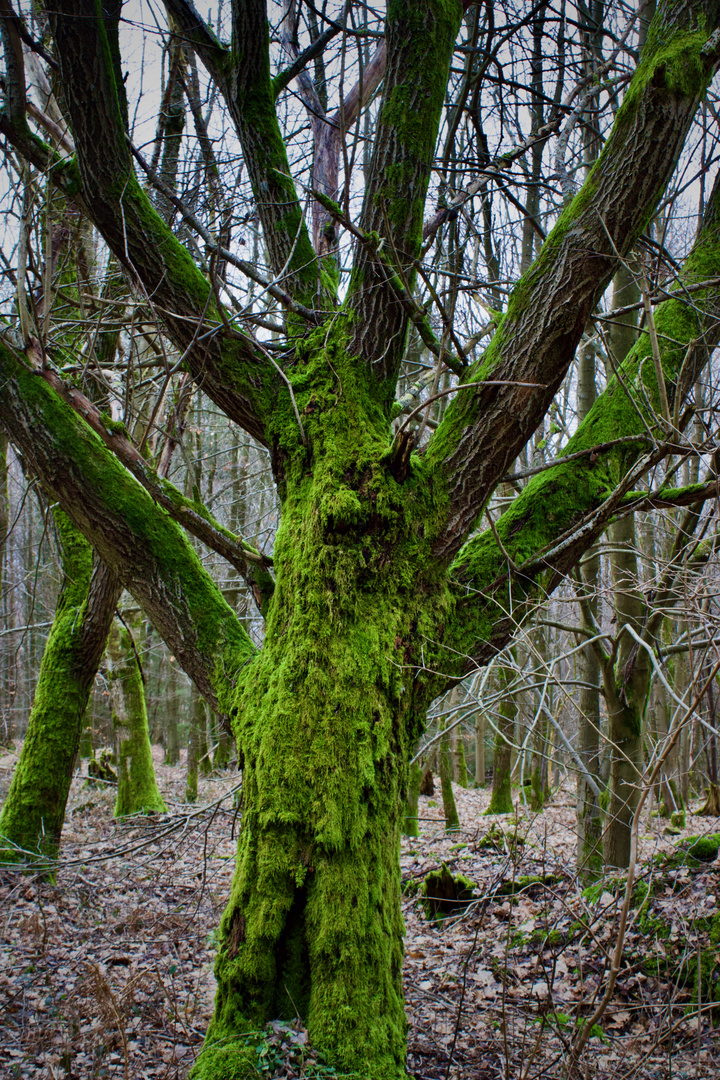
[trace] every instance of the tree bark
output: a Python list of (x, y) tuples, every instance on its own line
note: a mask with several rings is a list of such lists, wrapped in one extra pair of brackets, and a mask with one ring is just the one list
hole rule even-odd
[[(132, 634), (127, 626), (122, 626), (115, 620), (108, 641), (113, 722), (118, 746), (118, 792), (114, 813), (115, 818), (140, 813), (165, 813), (167, 808), (157, 786), (150, 742), (143, 675), (138, 654), (138, 632)], [(139, 621), (135, 622), (134, 630), (139, 631)]]
[(0, 839), (5, 857), (57, 857), (66, 805), (90, 692), (102, 656), (121, 587), (115, 574), (100, 562), (93, 566), (92, 549), (63, 513), (57, 509), (54, 514), (63, 567), (63, 586), (49, 638), (44, 653), (25, 740), (0, 817)]
[[(506, 691), (500, 703), (497, 729), (495, 734), (491, 801), (486, 813), (491, 814), (503, 814), (512, 813), (514, 808), (512, 799), (511, 780), (513, 749), (517, 711), (517, 696)], [(501, 665), (499, 669), (499, 687), (506, 690), (514, 676), (513, 669)]]

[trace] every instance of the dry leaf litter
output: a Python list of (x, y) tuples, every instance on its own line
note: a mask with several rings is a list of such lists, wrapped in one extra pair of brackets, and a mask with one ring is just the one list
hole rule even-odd
[[(239, 822), (233, 794), (239, 775), (231, 772), (200, 779), (198, 804), (184, 803), (185, 766), (165, 767), (156, 747), (156, 771), (170, 814), (113, 822), (114, 789), (90, 789), (79, 774), (74, 778), (63, 840), (63, 861), (54, 885), (14, 871), (0, 869), (0, 1080), (185, 1079), (199, 1051), (213, 1008), (215, 932), (229, 892)], [(489, 792), (455, 787), (461, 829), (446, 832), (439, 798), (420, 798), (421, 837), (403, 839), (401, 858), (407, 938), (404, 975), (409, 1027), (408, 1073), (420, 1080), (559, 1080), (566, 1076), (573, 1041), (602, 996), (616, 938), (621, 881), (610, 877), (587, 899), (574, 875), (575, 813), (571, 788), (561, 788), (541, 814), (519, 806), (514, 816), (486, 817)], [(667, 871), (652, 857), (672, 852), (681, 837), (663, 835), (667, 823), (648, 814), (641, 835), (639, 878), (652, 886), (649, 901), (633, 906), (623, 961), (612, 1000), (588, 1042), (576, 1074), (586, 1080), (715, 1080), (720, 1068), (720, 945), (708, 939), (720, 884), (717, 862)], [(258, 1078), (340, 1077), (316, 1057), (300, 1024), (271, 1024), (258, 1057)], [(443, 865), (474, 883), (473, 899), (442, 919), (427, 919), (420, 893), (425, 876)], [(720, 819), (690, 818), (685, 833), (720, 832)], [(0, 799), (5, 795), (16, 754), (0, 756)]]

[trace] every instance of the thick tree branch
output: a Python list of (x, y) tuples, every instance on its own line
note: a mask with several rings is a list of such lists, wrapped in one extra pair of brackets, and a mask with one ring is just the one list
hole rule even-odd
[(53, 388), (89, 425), (128, 470), (168, 514), (197, 538), (228, 561), (241, 575), (251, 590), (260, 612), (264, 614), (274, 589), (274, 581), (269, 571), (272, 561), (217, 522), (204, 506), (187, 498), (169, 481), (160, 477), (133, 444), (122, 426), (115, 425), (82, 392), (69, 387), (50, 369), (39, 369), (39, 373)]
[(275, 112), (275, 95), (270, 70), (267, 12), (264, 0), (233, 0), (232, 49), (222, 47), (192, 5), (184, 0), (169, 0), (168, 9), (216, 83), (224, 98), (242, 146), (273, 272), (278, 284), (303, 305), (322, 307), (331, 306), (319, 279), (314, 252), (290, 170), (286, 151)]
[(199, 385), (226, 413), (262, 442), (267, 441), (258, 402), (267, 366), (245, 339), (227, 336), (212, 289), (185, 249), (157, 214), (136, 179), (128, 147), (108, 39), (92, 0), (63, 0), (50, 14), (77, 153), (77, 167), (70, 168), (28, 131), (23, 133), (18, 124), (4, 129), (15, 146), (79, 201), (101, 232), (114, 254), (141, 284), (150, 302), (162, 315), (165, 326)]
[(223, 87), (231, 61), (231, 50), (220, 41), (202, 18), (190, 0), (166, 0), (165, 5), (175, 24), (175, 30), (181, 33), (184, 41), (193, 48), (219, 88)]
[[(460, 25), (462, 6), (458, 0), (431, 0), (423, 4), (399, 0), (388, 6), (386, 38), (387, 52), (383, 92), (372, 161), (360, 225), (365, 234), (376, 232), (387, 244), (387, 254), (411, 292), (415, 265), (422, 246), (423, 211), (454, 42)], [(404, 349), (409, 314), (387, 284), (386, 275), (364, 245), (357, 246), (349, 302), (355, 317), (355, 332), (350, 351), (373, 368), (379, 380), (388, 382), (388, 399), (392, 399), (395, 380)]]
[[(451, 626), (445, 626), (444, 644), (457, 663), (483, 662), (502, 648), (532, 607), (552, 590), (602, 532), (612, 518), (638, 506), (637, 484), (644, 471), (667, 453), (678, 451), (675, 442), (661, 443), (647, 453), (645, 424), (650, 418), (648, 408), (658, 407), (658, 393), (649, 335), (643, 333), (622, 367), (623, 383), (613, 380), (570, 440), (562, 462), (534, 477), (496, 523), (500, 546), (489, 529), (466, 543), (450, 569), (458, 602)], [(676, 393), (685, 394), (720, 339), (720, 288), (715, 285), (686, 302), (683, 286), (712, 279), (720, 273), (720, 184), (716, 180), (700, 234), (684, 266), (675, 296), (658, 307), (656, 321), (666, 383)], [(669, 504), (680, 505), (716, 494), (715, 482), (665, 494)], [(699, 341), (688, 371), (688, 344)], [(505, 552), (511, 556), (517, 572), (510, 574)], [(661, 504), (662, 490), (652, 502)], [(637, 400), (629, 400), (627, 387)], [(604, 438), (612, 432), (616, 439)]]
[(181, 529), (123, 466), (78, 414), (57, 394), (45, 377), (30, 369), (21, 354), (6, 340), (0, 340), (0, 421), (30, 467), (82, 533), (135, 598), (186, 671), (212, 706), (227, 718), (233, 684), (239, 668), (253, 658), (257, 650), (203, 566)]
[[(618, 263), (641, 234), (673, 170), (698, 103), (717, 64), (716, 46), (708, 45), (711, 30), (717, 25), (720, 7), (716, 0), (676, 4), (669, 1), (658, 8), (645, 52), (604, 147), (583, 188), (563, 214), (533, 264), (513, 291), (504, 317), (486, 353), (464, 379), (479, 384), (477, 393), (460, 395), (448, 410), (428, 449), (428, 461), (449, 492), (447, 520), (434, 545), (437, 556), (445, 562), (456, 554), (492, 491), (544, 415), (564, 376), (589, 318)], [(544, 383), (546, 391), (530, 391), (519, 386), (482, 387), (485, 378)]]

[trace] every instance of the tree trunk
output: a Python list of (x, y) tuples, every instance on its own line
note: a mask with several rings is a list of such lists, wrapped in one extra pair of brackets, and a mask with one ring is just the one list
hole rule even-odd
[[(577, 672), (582, 683), (578, 699), (579, 718), (578, 735), (578, 752), (584, 767), (600, 789), (600, 661), (595, 647), (587, 645), (580, 654)], [(577, 870), (582, 881), (589, 883), (597, 877), (602, 870), (602, 815), (599, 797), (590, 785), (585, 775), (579, 771), (577, 778)], [(595, 635), (597, 629), (598, 605), (597, 591), (600, 574), (600, 557), (597, 545), (592, 545), (580, 570), (580, 585), (584, 602), (580, 605), (584, 628)], [(578, 416), (581, 421), (587, 416), (597, 397), (595, 375), (595, 350), (587, 345), (581, 352), (578, 377)]]
[[(515, 723), (517, 711), (517, 696), (513, 693), (505, 693), (500, 703), (497, 731), (495, 735), (491, 800), (486, 814), (501, 814), (512, 813), (514, 808), (512, 799), (511, 782), (513, 743), (515, 736)], [(502, 665), (499, 669), (499, 684), (502, 689), (508, 688), (514, 677), (514, 671)]]
[[(631, 840), (631, 825), (640, 794), (640, 782), (643, 766), (643, 722), (649, 688), (648, 659), (626, 631), (621, 636), (615, 673), (604, 672), (611, 747), (611, 791), (603, 841), (606, 865), (612, 867), (626, 867), (629, 863)], [(611, 554), (616, 618), (619, 633), (626, 622), (640, 633), (643, 610), (638, 590), (634, 523), (631, 514), (612, 527), (610, 535), (614, 546)]]
[(485, 735), (487, 727), (487, 716), (484, 709), (479, 709), (476, 714), (475, 731), (475, 788), (484, 788), (486, 784)]
[(408, 792), (405, 807), (405, 814), (403, 832), (407, 837), (415, 837), (420, 835), (418, 811), (418, 807), (422, 774), (422, 767), (420, 762), (416, 762), (409, 767)]
[(459, 819), (452, 784), (453, 772), (451, 756), (451, 748), (449, 734), (445, 734), (440, 741), (439, 754), (439, 767), (445, 824), (446, 830), (454, 830), (459, 828)]
[(0, 837), (12, 845), (2, 853), (6, 857), (27, 854), (55, 857), (58, 851), (68, 795), (90, 691), (103, 653), (114, 611), (121, 590), (116, 577), (104, 564), (93, 565), (92, 549), (60, 510), (54, 512), (63, 568), (63, 586), (49, 638), (44, 653), (25, 740), (0, 817)]
[(211, 768), (207, 748), (207, 716), (205, 703), (194, 684), (191, 689), (190, 714), (188, 736), (186, 793), (186, 802), (196, 802), (198, 793), (197, 787), (198, 773), (207, 776)]
[(179, 700), (178, 673), (177, 668), (174, 662), (170, 662), (165, 701), (164, 746), (164, 764), (170, 766), (178, 765), (180, 759), (180, 743), (178, 727)]
[[(208, 776), (212, 771), (213, 766), (211, 761), (208, 743), (208, 711), (204, 700), (198, 691), (198, 704), (196, 717), (197, 737), (198, 771), (201, 776)], [(193, 683), (193, 689), (196, 689)]]
[[(216, 967), (218, 986), (215, 1014), (194, 1077), (250, 1076), (248, 1061), (256, 1058), (237, 1034), (279, 1018), (290, 1021), (299, 1016), (310, 1030), (314, 1044), (326, 1048), (329, 1060), (344, 1072), (395, 1080), (405, 1076), (405, 1023), (401, 979), (403, 935), (397, 855), (407, 787), (406, 751), (417, 739), (418, 725), (408, 712), (409, 686), (404, 670), (393, 661), (397, 648), (412, 648), (411, 626), (437, 598), (410, 596), (385, 576), (368, 534), (354, 542), (347, 533), (351, 500), (325, 520), (324, 542), (315, 544), (316, 513), (297, 515), (297, 500), (290, 497), (275, 547), (277, 589), (264, 646), (237, 701), (236, 734), (243, 756), (245, 810), (231, 899), (221, 923), (221, 945)], [(398, 534), (392, 549), (401, 556), (408, 541)], [(378, 569), (368, 575), (368, 561)]]
[(227, 768), (230, 762), (233, 751), (233, 741), (232, 737), (219, 722), (216, 717), (213, 732), (214, 736), (217, 740), (212, 762), (213, 768), (217, 770)]
[(468, 788), (468, 777), (464, 738), (461, 724), (452, 731), (453, 742), (454, 774), (458, 785), (464, 788)]
[[(0, 429), (0, 597), (7, 608), (7, 555), (6, 546), (9, 523), (8, 470), (7, 454), (9, 442), (7, 435)], [(11, 667), (11, 651), (5, 642), (0, 648), (0, 694), (2, 702), (2, 713), (0, 717), (0, 746), (11, 747), (13, 738), (13, 723), (10, 705), (12, 698), (10, 673)], [(10, 624), (8, 619), (3, 625), (8, 629)]]
[(111, 663), (110, 678), (114, 724), (118, 749), (118, 792), (114, 813), (115, 818), (138, 813), (165, 813), (167, 808), (157, 786), (150, 742), (145, 696), (144, 678), (137, 651), (141, 621), (136, 619), (131, 631), (116, 620), (112, 628), (108, 643), (108, 653)]

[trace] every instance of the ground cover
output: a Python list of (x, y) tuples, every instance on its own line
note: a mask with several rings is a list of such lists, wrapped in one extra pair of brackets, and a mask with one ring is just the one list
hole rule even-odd
[[(63, 841), (63, 862), (54, 885), (7, 869), (0, 870), (0, 1072), (1, 1080), (92, 1080), (99, 1078), (185, 1080), (212, 1014), (214, 934), (229, 891), (238, 822), (234, 793), (239, 777), (232, 772), (200, 779), (197, 806), (184, 804), (184, 766), (161, 766), (156, 748), (158, 781), (170, 813), (114, 823), (114, 788), (89, 788), (79, 775), (74, 779)], [(420, 1080), (562, 1078), (566, 1073), (572, 1042), (602, 995), (615, 942), (623, 880), (611, 876), (587, 893), (574, 876), (574, 802), (570, 787), (562, 787), (540, 815), (519, 806), (515, 816), (487, 817), (488, 793), (455, 788), (461, 828), (446, 832), (438, 799), (420, 797), (421, 837), (403, 840), (401, 860), (407, 933), (405, 979), (409, 1025), (409, 1072)], [(588, 1042), (579, 1076), (624, 1080), (711, 1080), (720, 1072), (720, 923), (717, 916), (718, 862), (668, 862), (685, 835), (720, 832), (720, 819), (690, 818), (682, 835), (666, 835), (667, 822), (649, 814), (642, 826), (639, 870), (622, 964), (611, 1001)], [(334, 1077), (313, 1054), (300, 1024), (274, 1025), (258, 1050), (258, 1077)], [(422, 882), (443, 867), (473, 884), (460, 903), (430, 919)], [(7, 788), (13, 755), (0, 757), (0, 798)]]

